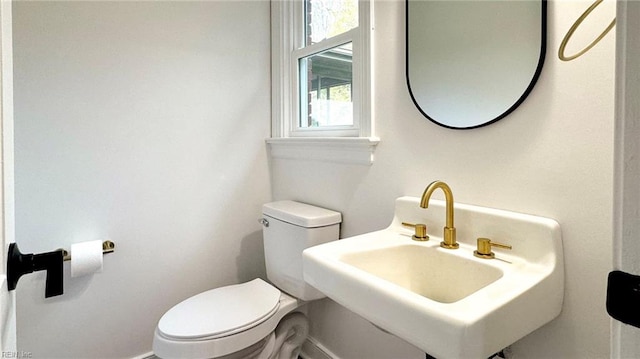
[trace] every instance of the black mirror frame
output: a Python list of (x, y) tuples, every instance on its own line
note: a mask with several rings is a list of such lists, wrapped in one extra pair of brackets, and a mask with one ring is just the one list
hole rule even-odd
[(422, 115), (432, 122), (440, 126), (451, 129), (461, 130), (465, 130), (483, 127), (489, 125), (498, 121), (505, 117), (515, 110), (526, 98), (530, 93), (537, 82), (542, 70), (546, 56), (547, 28), (547, 0), (541, 0), (541, 45), (540, 54), (537, 67), (530, 83), (523, 93), (516, 102), (503, 113), (492, 120), (482, 123), (483, 124), (467, 127), (455, 127), (444, 124), (430, 117), (420, 106), (417, 102), (410, 85), (409, 72), (409, 2), (414, 0), (405, 0), (405, 74), (407, 87), (411, 98), (416, 107)]

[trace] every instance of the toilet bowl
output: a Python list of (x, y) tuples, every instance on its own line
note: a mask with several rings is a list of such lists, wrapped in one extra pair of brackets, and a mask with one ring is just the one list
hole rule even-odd
[(306, 284), (302, 278), (302, 251), (311, 246), (338, 239), (340, 213), (309, 205), (291, 201), (266, 203), (263, 207), (263, 229), (267, 275), (273, 285), (259, 278), (244, 283), (212, 289), (189, 298), (174, 306), (162, 316), (155, 331), (153, 345), (154, 354), (161, 358), (179, 358), (190, 359), (207, 358), (230, 359), (296, 359), (308, 332), (308, 320), (300, 311), (301, 306), (308, 301), (323, 298), (323, 294)]

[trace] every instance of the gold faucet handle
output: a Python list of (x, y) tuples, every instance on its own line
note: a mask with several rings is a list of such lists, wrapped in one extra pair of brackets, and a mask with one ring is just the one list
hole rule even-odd
[(499, 243), (491, 242), (490, 238), (477, 238), (477, 250), (474, 251), (474, 256), (485, 259), (490, 259), (495, 258), (495, 253), (490, 248), (495, 247), (506, 249), (512, 249), (512, 246)]
[(425, 224), (420, 224), (422, 223), (415, 224), (404, 222), (402, 222), (402, 225), (411, 227), (415, 228), (415, 233), (412, 237), (413, 240), (420, 241), (427, 241), (429, 240), (429, 236), (427, 234), (427, 228)]

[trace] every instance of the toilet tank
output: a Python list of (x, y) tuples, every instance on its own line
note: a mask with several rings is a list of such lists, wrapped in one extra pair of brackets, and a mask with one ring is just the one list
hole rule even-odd
[(268, 279), (281, 290), (297, 298), (308, 301), (322, 298), (326, 296), (309, 285), (303, 280), (302, 259), (302, 252), (306, 248), (338, 239), (341, 220), (341, 213), (318, 207), (294, 201), (279, 201), (263, 204), (263, 230), (265, 261)]

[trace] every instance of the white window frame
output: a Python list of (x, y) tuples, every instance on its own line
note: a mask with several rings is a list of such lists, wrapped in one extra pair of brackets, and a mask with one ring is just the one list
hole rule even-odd
[[(320, 158), (331, 161), (354, 163), (372, 163), (373, 157), (372, 153), (379, 140), (374, 134), (372, 102), (373, 91), (371, 54), (373, 53), (372, 38), (373, 1), (367, 0), (359, 0), (359, 24), (357, 28), (314, 44), (304, 47), (304, 5), (302, 0), (271, 0), (272, 16), (272, 137), (266, 141), (271, 145), (271, 156), (293, 158)], [(299, 74), (298, 64), (300, 59), (349, 42), (352, 42), (353, 52), (352, 68), (353, 72), (353, 126), (318, 127), (298, 128), (300, 109), (299, 92), (298, 88)], [(354, 153), (354, 148), (362, 149), (362, 159), (346, 158), (339, 148), (344, 148), (350, 155)], [(306, 149), (315, 153), (286, 155), (289, 148), (299, 152)], [(337, 155), (318, 154), (314, 151), (332, 152)]]

